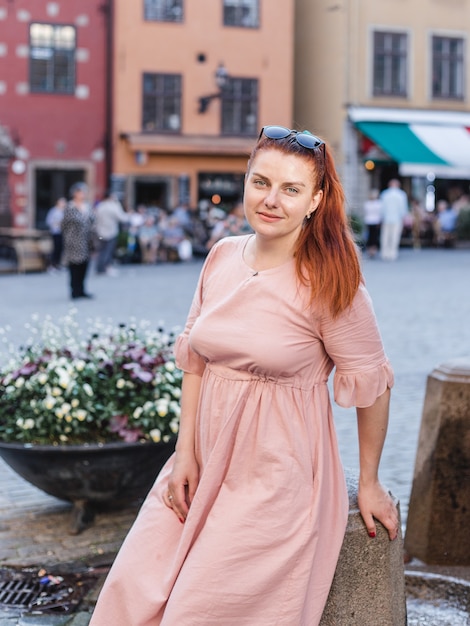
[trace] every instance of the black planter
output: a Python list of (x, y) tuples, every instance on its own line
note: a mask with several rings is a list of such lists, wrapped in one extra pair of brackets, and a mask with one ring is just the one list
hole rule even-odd
[(165, 443), (128, 443), (90, 444), (63, 446), (16, 444), (0, 442), (0, 455), (10, 467), (26, 480), (40, 489), (53, 496), (73, 503), (71, 533), (77, 534), (93, 521), (95, 511), (99, 510), (123, 508), (146, 497), (161, 468), (174, 450), (175, 440)]

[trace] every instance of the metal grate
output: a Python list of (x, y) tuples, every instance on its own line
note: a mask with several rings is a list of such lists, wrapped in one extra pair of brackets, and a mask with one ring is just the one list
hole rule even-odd
[(8, 581), (0, 581), (0, 605), (8, 607), (28, 607), (37, 599), (41, 591), (41, 586), (38, 580), (36, 582), (25, 580), (10, 580)]
[(27, 609), (36, 613), (70, 613), (75, 611), (83, 598), (96, 581), (96, 577), (92, 576), (71, 575), (62, 577), (48, 574), (41, 575), (27, 570), (23, 571), (0, 570), (0, 606), (7, 608)]

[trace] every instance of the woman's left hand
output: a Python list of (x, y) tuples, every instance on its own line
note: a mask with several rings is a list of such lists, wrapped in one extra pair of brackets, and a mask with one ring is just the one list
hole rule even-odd
[(370, 537), (375, 537), (377, 532), (375, 519), (381, 522), (388, 532), (390, 540), (396, 539), (398, 535), (399, 525), (399, 517), (397, 507), (390, 493), (386, 491), (379, 481), (376, 481), (366, 485), (359, 483), (358, 498), (358, 502), (360, 511)]

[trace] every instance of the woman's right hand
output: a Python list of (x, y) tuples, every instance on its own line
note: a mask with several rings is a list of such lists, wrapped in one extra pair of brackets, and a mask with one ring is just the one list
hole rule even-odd
[(193, 452), (180, 451), (176, 451), (175, 456), (174, 466), (169, 478), (167, 493), (164, 496), (165, 504), (174, 511), (182, 524), (185, 521), (199, 481), (199, 467)]

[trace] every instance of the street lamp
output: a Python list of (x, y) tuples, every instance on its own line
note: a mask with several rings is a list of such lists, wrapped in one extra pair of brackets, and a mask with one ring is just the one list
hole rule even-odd
[(199, 106), (198, 113), (202, 114), (206, 112), (209, 106), (210, 102), (214, 99), (221, 98), (225, 87), (227, 85), (229, 78), (228, 72), (223, 63), (220, 63), (215, 73), (215, 82), (219, 90), (217, 93), (212, 94), (205, 96), (199, 97)]

